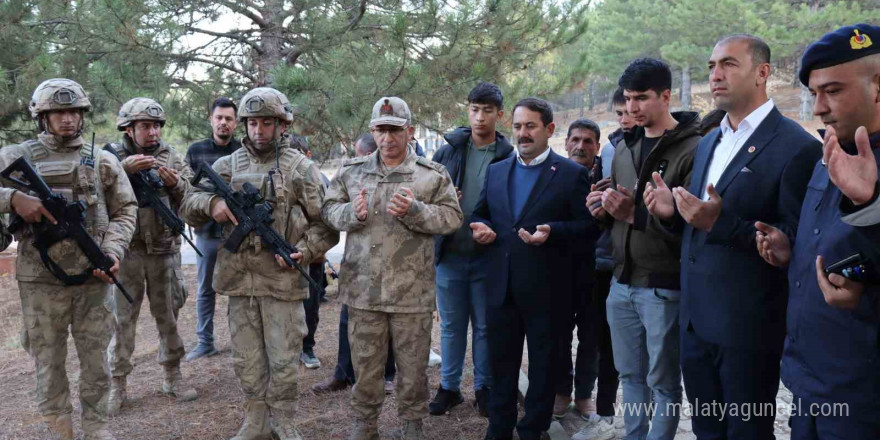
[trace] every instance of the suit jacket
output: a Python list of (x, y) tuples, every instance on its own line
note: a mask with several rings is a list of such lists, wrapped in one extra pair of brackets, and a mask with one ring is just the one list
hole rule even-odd
[[(801, 207), (814, 165), (821, 158), (821, 143), (774, 108), (756, 129), (724, 171), (715, 187), (723, 200), (721, 214), (709, 233), (686, 225), (683, 237), (682, 252), (680, 325), (684, 332), (690, 324), (701, 339), (727, 347), (781, 351), (785, 330), (785, 311), (787, 300), (787, 279), (785, 270), (771, 266), (763, 260), (757, 251), (755, 221), (771, 224), (785, 232), (793, 244)], [(707, 185), (706, 178), (713, 153), (721, 137), (721, 129), (715, 129), (702, 140), (697, 148), (689, 191), (699, 197)]]
[[(586, 238), (593, 245), (599, 232), (584, 203), (589, 190), (588, 169), (551, 151), (544, 167), (519, 217), (514, 218), (510, 204), (508, 181), (516, 160), (514, 156), (489, 166), (484, 186), (471, 221), (485, 223), (496, 232), (497, 238), (488, 248), (488, 263), (491, 279), (488, 285), (489, 307), (501, 307), (508, 295), (521, 308), (539, 311), (571, 311), (572, 271), (575, 266), (570, 256), (570, 245)], [(539, 246), (525, 244), (518, 236), (518, 229), (523, 228), (533, 233), (543, 223), (552, 228), (547, 242)]]

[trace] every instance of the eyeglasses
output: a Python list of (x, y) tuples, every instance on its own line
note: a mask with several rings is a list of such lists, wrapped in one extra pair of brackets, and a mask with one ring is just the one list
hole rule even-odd
[(374, 137), (392, 135), (398, 135), (405, 131), (407, 127), (402, 125), (401, 127), (395, 126), (384, 125), (380, 126), (374, 127), (370, 130)]

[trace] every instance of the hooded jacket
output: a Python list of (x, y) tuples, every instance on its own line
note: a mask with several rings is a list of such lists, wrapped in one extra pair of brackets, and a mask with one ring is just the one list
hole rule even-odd
[[(432, 159), (434, 162), (444, 165), (450, 176), (455, 187), (460, 189), (464, 178), (467, 159), (467, 154), (472, 131), (471, 127), (460, 127), (443, 136), (447, 143), (437, 150)], [(495, 154), (489, 165), (510, 157), (513, 153), (513, 147), (506, 137), (496, 131)], [(452, 239), (454, 234), (448, 235), (435, 235), (434, 265), (439, 264), (448, 244)], [(461, 228), (469, 228), (470, 219), (464, 218)], [(483, 252), (484, 246), (477, 244), (474, 252)]]
[(640, 160), (641, 144), (645, 136), (644, 128), (638, 127), (624, 137), (616, 146), (612, 169), (612, 187), (622, 186), (632, 191), (635, 199), (634, 224), (614, 219), (609, 215), (606, 221), (613, 222), (611, 233), (615, 266), (614, 275), (619, 282), (636, 287), (647, 287), (680, 290), (680, 272), (681, 234), (648, 213), (643, 198), (646, 183), (652, 181), (651, 174), (657, 170), (669, 187), (688, 186), (691, 176), (695, 151), (701, 137), (698, 132), (700, 119), (697, 112), (672, 112), (679, 125), (667, 131), (659, 138), (638, 172), (635, 165)]

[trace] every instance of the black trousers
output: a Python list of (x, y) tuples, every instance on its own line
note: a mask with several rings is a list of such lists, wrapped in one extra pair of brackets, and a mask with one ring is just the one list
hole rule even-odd
[[(555, 394), (555, 371), (553, 366), (556, 361), (560, 335), (567, 323), (554, 327), (554, 318), (549, 311), (538, 311), (521, 309), (509, 299), (501, 307), (488, 307), (488, 335), (490, 351), (490, 363), (493, 374), (493, 385), (490, 390), (489, 407), (489, 433), (492, 437), (501, 438), (511, 437), (515, 427), (521, 440), (537, 440), (550, 425)], [(528, 371), (529, 385), (524, 404), (524, 416), (517, 424), (517, 395), (524, 340), (528, 341)]]
[[(702, 339), (691, 327), (681, 330), (681, 362), (686, 394), (692, 406), (692, 424), (694, 434), (701, 440), (737, 440), (741, 439), (758, 440), (774, 440), (775, 400), (779, 386), (781, 351), (724, 347)], [(726, 410), (723, 414), (719, 408), (726, 404)]]
[(597, 415), (602, 416), (615, 416), (614, 406), (617, 400), (617, 392), (619, 384), (619, 375), (614, 365), (610, 329), (607, 318), (606, 303), (609, 294), (613, 271), (595, 271), (595, 280), (593, 287), (593, 301), (596, 312), (596, 334), (598, 354), (598, 386), (596, 402)]
[[(598, 373), (598, 366), (596, 313), (592, 298), (592, 285), (585, 285), (574, 292), (571, 322), (569, 330), (560, 334), (556, 364), (557, 370), (556, 394), (563, 396), (570, 396), (572, 392), (572, 383), (574, 383), (575, 399), (585, 399), (591, 397)], [(575, 326), (577, 330), (578, 344), (575, 363), (572, 362), (571, 346)]]
[[(343, 305), (340, 312), (339, 329), (339, 339), (337, 359), (337, 364), (335, 368), (334, 375), (335, 379), (353, 384), (356, 380), (351, 357), (350, 344), (348, 334), (348, 307)], [(396, 369), (395, 360), (391, 344), (389, 344), (386, 364), (385, 369), (385, 380), (390, 381), (394, 380), (396, 373)]]
[[(319, 322), (320, 294), (311, 284), (309, 287), (309, 296), (303, 303), (307, 327), (307, 333), (303, 339), (303, 351), (312, 351), (315, 345), (315, 334)], [(328, 284), (326, 278), (324, 271), (324, 263), (316, 263), (309, 265), (308, 270), (309, 276), (326, 288)]]

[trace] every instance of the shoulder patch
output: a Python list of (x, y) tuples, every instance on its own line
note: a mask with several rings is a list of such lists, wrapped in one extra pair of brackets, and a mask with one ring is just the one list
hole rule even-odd
[(345, 167), (355, 165), (359, 165), (365, 163), (371, 156), (367, 155), (369, 156), (356, 157), (356, 158), (347, 159), (344, 161), (342, 166)]
[(441, 164), (428, 159), (423, 157), (419, 157), (416, 159), (416, 163), (423, 166), (434, 170), (439, 173), (443, 173), (445, 169), (445, 166)]

